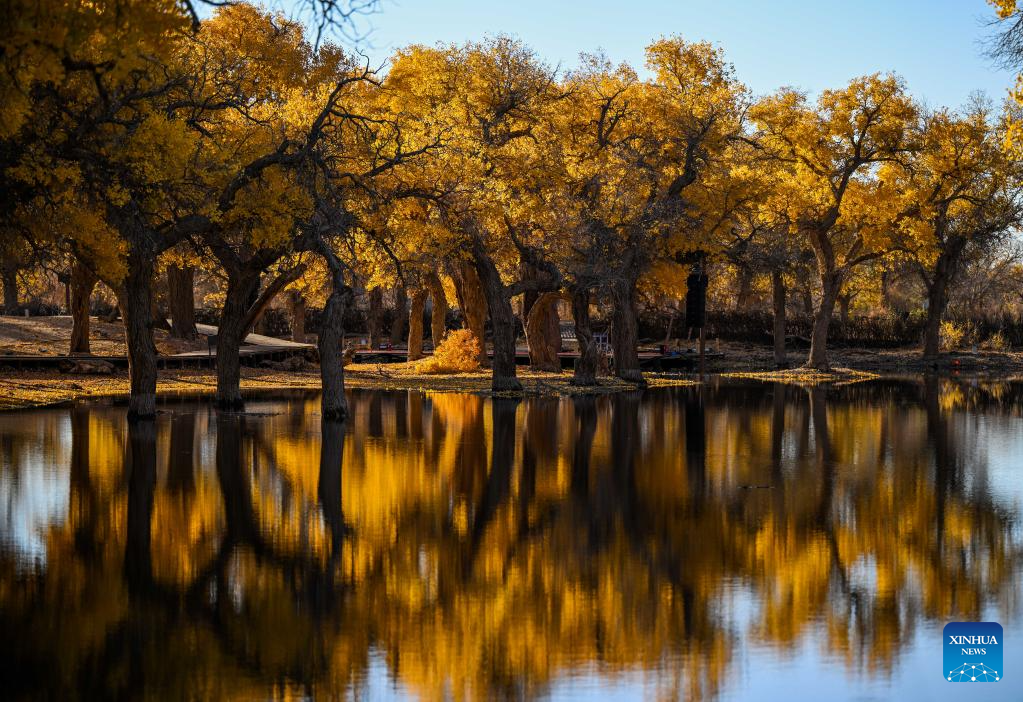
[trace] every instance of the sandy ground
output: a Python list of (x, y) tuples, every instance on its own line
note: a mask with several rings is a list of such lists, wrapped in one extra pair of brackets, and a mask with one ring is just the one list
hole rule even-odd
[[(67, 355), (69, 346), (72, 324), (71, 316), (33, 317), (12, 317), (0, 316), (0, 354), (37, 355)], [(92, 354), (100, 356), (126, 356), (123, 324), (119, 321), (112, 323), (104, 322), (94, 317), (90, 322), (90, 342)], [(201, 336), (195, 341), (184, 341), (170, 338), (167, 332), (158, 329), (154, 332), (158, 353), (169, 355), (190, 351), (207, 349), (206, 337)]]

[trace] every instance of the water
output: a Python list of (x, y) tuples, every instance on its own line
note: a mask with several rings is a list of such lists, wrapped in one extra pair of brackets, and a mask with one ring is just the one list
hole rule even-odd
[(205, 402), (166, 403), (155, 422), (128, 425), (122, 407), (104, 403), (0, 415), (0, 691), (15, 699), (515, 698), (628, 699), (942, 700), (969, 692), (941, 678), (941, 628), (949, 621), (995, 620), (1005, 627), (1005, 677), (969, 698), (1023, 700), (1023, 527), (1023, 385), (930, 381), (885, 381), (812, 391), (755, 383), (732, 383), (595, 398), (492, 400), (470, 395), (359, 391), (351, 394), (354, 417), (345, 424), (321, 424), (315, 395), (249, 403), (246, 414), (218, 414)]

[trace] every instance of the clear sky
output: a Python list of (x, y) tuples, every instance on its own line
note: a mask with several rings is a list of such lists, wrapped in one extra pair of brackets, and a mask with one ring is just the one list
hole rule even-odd
[(579, 53), (603, 49), (614, 62), (624, 60), (642, 69), (644, 46), (659, 35), (678, 34), (689, 40), (708, 40), (722, 46), (741, 79), (758, 95), (788, 84), (813, 93), (822, 89), (840, 86), (853, 77), (877, 71), (894, 71), (905, 77), (912, 92), (931, 106), (960, 106), (973, 91), (982, 90), (999, 102), (1014, 79), (983, 56), (982, 40), (991, 31), (984, 24), (994, 16), (985, 0), (513, 0), (502, 2), (483, 0), (382, 0), (382, 12), (365, 20), (373, 28), (366, 51), (374, 61), (383, 61), (391, 50), (412, 43), (461, 42), (496, 33), (513, 34), (530, 45), (549, 63), (571, 68)]

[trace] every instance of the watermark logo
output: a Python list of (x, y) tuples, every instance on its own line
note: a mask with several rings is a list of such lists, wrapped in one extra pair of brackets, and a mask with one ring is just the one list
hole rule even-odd
[(955, 622), (945, 625), (943, 632), (943, 674), (948, 682), (999, 682), (1003, 676), (1003, 630), (1000, 624), (992, 622)]

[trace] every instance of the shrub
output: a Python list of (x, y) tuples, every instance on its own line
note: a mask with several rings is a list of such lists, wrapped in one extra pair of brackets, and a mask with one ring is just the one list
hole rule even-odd
[(945, 350), (954, 350), (959, 348), (963, 341), (965, 334), (965, 329), (960, 325), (952, 321), (942, 321), (939, 334), (941, 347)]
[(977, 331), (976, 327), (969, 323), (958, 323), (951, 321), (942, 321), (940, 329), (940, 338), (942, 348), (946, 350), (953, 350), (973, 346), (977, 343)]
[(434, 374), (448, 374), (475, 371), (479, 369), (480, 343), (470, 330), (461, 329), (449, 332), (435, 350), (432, 356), (428, 357), (417, 363), (416, 368), (418, 372)]
[(1001, 352), (1005, 352), (1009, 350), (1009, 344), (1005, 336), (1001, 331), (996, 331), (988, 337), (984, 344), (985, 348), (992, 351)]

